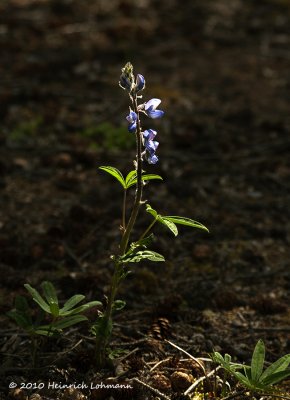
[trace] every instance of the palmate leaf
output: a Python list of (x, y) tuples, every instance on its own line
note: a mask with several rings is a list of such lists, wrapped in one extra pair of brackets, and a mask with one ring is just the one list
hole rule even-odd
[(253, 352), (251, 363), (251, 378), (253, 382), (258, 382), (263, 370), (264, 363), (265, 357), (265, 346), (262, 340), (260, 339), (257, 343)]
[(176, 236), (178, 235), (178, 229), (176, 225), (177, 224), (190, 226), (190, 227), (204, 230), (208, 232), (208, 230), (205, 226), (198, 222), (189, 218), (177, 216), (165, 216), (158, 214), (156, 210), (155, 210), (148, 204), (146, 204), (146, 211), (152, 215), (157, 221), (164, 225)]
[(124, 178), (122, 174), (117, 168), (109, 166), (102, 166), (98, 168), (106, 172), (111, 175), (116, 179), (117, 179), (124, 189), (126, 189), (126, 184)]

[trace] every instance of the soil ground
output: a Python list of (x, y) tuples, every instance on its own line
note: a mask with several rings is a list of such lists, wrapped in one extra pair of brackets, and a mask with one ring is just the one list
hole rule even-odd
[[(268, 363), (290, 352), (289, 264), (290, 136), (290, 2), (286, 0), (199, 0), (169, 1), (141, 0), (3, 0), (0, 4), (1, 91), (0, 176), (1, 203), (0, 220), (0, 301), (1, 399), (108, 399), (199, 398), (183, 395), (194, 380), (204, 375), (203, 369), (189, 356), (205, 358), (214, 350), (230, 354), (236, 361), (249, 363), (254, 346), (259, 338), (265, 341)], [(158, 165), (145, 167), (147, 172), (160, 174), (165, 182), (152, 182), (146, 186), (146, 199), (162, 214), (189, 216), (209, 227), (210, 234), (184, 227), (176, 239), (162, 227), (157, 228), (154, 249), (166, 256), (165, 264), (137, 264), (122, 285), (119, 295), (127, 304), (124, 310), (116, 314), (111, 349), (115, 359), (110, 368), (97, 373), (92, 358), (93, 341), (87, 323), (68, 329), (61, 338), (41, 340), (37, 369), (31, 366), (29, 339), (5, 314), (12, 309), (16, 295), (27, 295), (23, 285), (28, 283), (39, 289), (41, 281), (50, 280), (56, 287), (62, 301), (77, 293), (85, 294), (87, 300), (103, 300), (108, 291), (112, 267), (109, 256), (115, 254), (120, 236), (122, 193), (114, 181), (96, 168), (101, 165), (113, 165), (126, 173), (132, 169), (134, 142), (127, 130), (128, 97), (118, 86), (120, 70), (128, 60), (132, 62), (136, 72), (145, 75), (147, 85), (143, 99), (158, 97), (166, 114), (161, 121), (144, 120), (143, 125), (158, 130)], [(47, 382), (70, 383), (129, 382), (134, 389), (90, 390), (86, 388), (48, 388)], [(217, 378), (208, 378), (198, 391), (208, 398), (222, 398)], [(45, 382), (45, 389), (20, 388), (21, 382)], [(149, 221), (144, 212), (135, 231), (136, 238)], [(290, 396), (290, 381), (285, 380), (279, 388)], [(95, 321), (99, 311), (93, 308), (87, 315), (90, 321)], [(207, 373), (213, 369), (212, 363), (202, 360)], [(242, 389), (232, 382), (231, 394)], [(17, 389), (8, 389), (11, 382), (17, 383)], [(236, 398), (251, 398), (245, 392)]]

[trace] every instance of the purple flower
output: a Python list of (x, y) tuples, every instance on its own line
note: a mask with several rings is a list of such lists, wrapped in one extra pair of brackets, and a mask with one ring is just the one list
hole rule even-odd
[(144, 145), (146, 152), (146, 158), (149, 164), (155, 164), (158, 162), (158, 158), (155, 154), (159, 144), (160, 143), (154, 140), (154, 139), (157, 134), (157, 132), (151, 129), (149, 129), (143, 132), (144, 143)]
[(126, 118), (129, 123), (128, 127), (128, 131), (132, 133), (135, 133), (137, 128), (137, 115), (134, 111), (130, 110), (130, 112), (128, 116)]
[(145, 130), (143, 133), (143, 136), (145, 140), (146, 141), (153, 140), (157, 134), (157, 132), (151, 129), (147, 129), (149, 130)]
[(149, 156), (153, 156), (155, 154), (155, 150), (156, 151), (159, 144), (159, 142), (151, 140), (145, 142), (145, 147), (148, 152), (151, 155)]
[(136, 85), (136, 91), (140, 91), (144, 89), (145, 87), (145, 79), (143, 75), (139, 74), (137, 74)]
[(158, 158), (154, 153), (151, 157), (151, 155), (147, 156), (147, 162), (150, 164), (156, 164), (158, 162)]
[(153, 98), (144, 104), (145, 111), (148, 116), (149, 117), (155, 119), (163, 117), (164, 111), (155, 109), (159, 106), (159, 105), (161, 102), (161, 100), (156, 98)]

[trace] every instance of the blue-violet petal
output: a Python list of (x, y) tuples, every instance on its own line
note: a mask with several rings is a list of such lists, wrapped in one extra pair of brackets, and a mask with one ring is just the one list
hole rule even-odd
[(145, 79), (143, 75), (139, 74), (137, 74), (136, 85), (136, 90), (139, 91), (143, 90), (145, 86)]
[(147, 157), (147, 160), (149, 164), (156, 164), (158, 161), (158, 157), (155, 155)]

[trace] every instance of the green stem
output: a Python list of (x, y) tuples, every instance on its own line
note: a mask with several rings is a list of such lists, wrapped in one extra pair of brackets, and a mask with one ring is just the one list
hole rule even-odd
[(97, 336), (96, 345), (96, 363), (98, 368), (104, 367), (106, 360), (106, 350), (111, 334), (111, 326), (113, 306), (121, 278), (123, 270), (122, 265), (116, 262), (114, 272), (112, 279), (110, 290), (105, 311), (101, 321), (102, 327)]
[[(124, 229), (120, 245), (120, 254), (124, 255), (127, 249), (130, 236), (136, 220), (142, 200), (142, 192), (143, 188), (142, 175), (142, 133), (137, 102), (137, 97), (135, 93), (131, 97), (133, 110), (137, 115), (136, 144), (136, 148), (137, 152), (136, 156), (136, 160), (137, 182), (135, 196), (133, 207), (126, 228), (124, 223), (125, 207), (125, 200), (123, 200), (123, 216), (122, 220)], [(114, 273), (107, 303), (105, 311), (101, 321), (102, 325), (101, 332), (97, 335), (96, 348), (96, 357), (97, 367), (100, 368), (104, 366), (106, 361), (106, 348), (110, 338), (111, 332), (112, 316), (113, 306), (115, 298), (123, 272), (123, 265), (117, 262), (115, 264)]]
[(155, 224), (157, 222), (157, 218), (155, 218), (152, 222), (147, 228), (144, 232), (140, 237), (138, 241), (142, 240), (149, 232)]
[(122, 212), (122, 230), (125, 231), (126, 227), (126, 205), (127, 193), (127, 189), (124, 189), (123, 203)]
[(136, 142), (136, 147), (137, 151), (136, 158), (137, 183), (136, 188), (135, 198), (128, 224), (121, 239), (120, 250), (121, 255), (125, 255), (126, 251), (132, 230), (134, 226), (139, 210), (141, 204), (142, 196), (143, 185), (142, 178), (142, 155), (141, 157), (142, 149), (142, 134), (140, 121), (138, 108), (136, 94), (132, 98), (133, 111), (137, 114), (137, 119)]

